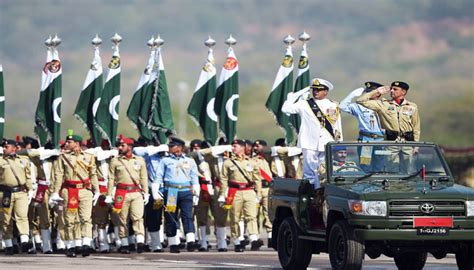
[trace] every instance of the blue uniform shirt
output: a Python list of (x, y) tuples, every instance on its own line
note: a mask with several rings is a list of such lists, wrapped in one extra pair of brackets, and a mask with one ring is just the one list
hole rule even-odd
[(158, 153), (153, 155), (149, 155), (147, 149), (144, 147), (136, 147), (132, 149), (134, 154), (142, 157), (145, 159), (148, 175), (148, 179), (150, 183), (153, 182), (153, 179), (156, 179), (156, 172), (159, 168), (160, 160), (161, 162), (161, 157)]
[[(164, 185), (165, 189), (167, 184), (177, 185), (192, 186), (199, 186), (198, 177), (198, 173), (197, 166), (194, 159), (184, 156), (186, 155), (176, 156), (171, 154), (169, 156), (162, 158), (154, 176), (153, 181)], [(190, 190), (190, 188), (185, 189), (180, 189), (180, 191)]]
[[(353, 98), (360, 96), (363, 92), (365, 88), (359, 88), (354, 90), (345, 98), (340, 102), (340, 109), (345, 112), (351, 114), (357, 118), (359, 126), (359, 131), (366, 133), (375, 134), (383, 136), (384, 133), (381, 127), (377, 114), (372, 110), (358, 104), (352, 101)], [(359, 136), (359, 139), (366, 140), (375, 140), (369, 137), (363, 136)]]

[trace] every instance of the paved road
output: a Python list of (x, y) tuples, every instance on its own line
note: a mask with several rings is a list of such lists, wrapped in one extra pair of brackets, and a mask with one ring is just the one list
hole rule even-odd
[[(49, 269), (84, 270), (101, 269), (99, 270), (140, 269), (280, 269), (277, 253), (269, 249), (264, 250), (255, 252), (247, 251), (243, 253), (236, 253), (232, 252), (220, 253), (213, 251), (203, 253), (199, 252), (190, 253), (188, 252), (183, 252), (179, 254), (161, 253), (150, 253), (123, 255), (121, 254), (106, 254), (108, 255), (95, 254), (86, 258), (79, 257), (75, 258), (67, 258), (63, 255), (23, 255), (7, 256), (0, 254), (0, 270), (17, 269), (27, 269), (44, 270)], [(457, 269), (454, 256), (450, 255), (440, 261), (430, 256), (424, 269), (436, 270), (441, 270)], [(397, 269), (392, 258), (383, 257), (373, 260), (366, 258), (363, 269)], [(310, 269), (331, 269), (327, 254), (314, 255), (310, 265)]]

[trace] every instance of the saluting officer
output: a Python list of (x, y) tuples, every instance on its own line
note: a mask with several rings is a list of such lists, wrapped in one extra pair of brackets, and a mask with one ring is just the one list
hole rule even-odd
[(263, 241), (258, 239), (257, 208), (257, 203), (262, 197), (261, 177), (259, 173), (258, 167), (250, 158), (245, 155), (245, 141), (237, 139), (232, 142), (232, 151), (234, 155), (224, 161), (220, 177), (221, 185), (220, 193), (218, 201), (225, 207), (230, 209), (231, 235), (234, 240), (235, 252), (243, 252), (245, 248), (239, 239), (240, 233), (239, 221), (240, 221), (243, 213), (243, 218), (247, 226), (247, 230), (251, 244), (253, 250), (257, 250), (263, 245)]
[[(187, 251), (195, 251), (198, 247), (195, 241), (195, 228), (193, 220), (193, 206), (198, 204), (200, 189), (198, 177), (197, 165), (193, 159), (185, 156), (183, 152), (184, 141), (175, 137), (171, 137), (169, 144), (169, 156), (163, 158), (160, 163), (159, 168), (153, 180), (153, 182), (158, 184), (153, 186), (164, 186), (165, 217), (166, 223), (166, 232), (171, 253), (180, 253), (179, 246), (180, 240), (177, 234), (178, 224), (178, 209), (180, 213), (187, 244)], [(154, 198), (160, 197), (155, 187), (152, 191)]]
[(16, 142), (13, 140), (4, 140), (2, 144), (3, 150), (3, 154), (0, 158), (0, 195), (1, 199), (0, 212), (0, 232), (3, 237), (5, 244), (5, 255), (13, 255), (13, 245), (12, 241), (13, 235), (13, 224), (12, 217), (14, 217), (20, 236), (21, 246), (22, 252), (26, 253), (32, 246), (28, 237), (29, 232), (28, 215), (28, 192), (32, 187), (29, 159), (16, 155)]
[(117, 142), (119, 156), (112, 159), (109, 166), (109, 179), (107, 192), (107, 196), (105, 202), (110, 204), (113, 203), (113, 212), (119, 216), (120, 223), (119, 228), (119, 236), (121, 239), (121, 245), (120, 252), (126, 254), (130, 253), (128, 237), (129, 234), (128, 223), (131, 219), (133, 231), (135, 232), (137, 247), (137, 253), (142, 253), (145, 249), (145, 238), (144, 219), (144, 206), (149, 202), (148, 183), (148, 178), (146, 166), (144, 158), (132, 154), (133, 141), (132, 139), (120, 136)]
[[(92, 208), (95, 204), (100, 196), (94, 155), (82, 151), (81, 147), (82, 137), (78, 135), (70, 134), (65, 139), (64, 153), (60, 155), (53, 167), (54, 183), (50, 200), (50, 204), (64, 200), (64, 209), (63, 213), (65, 229), (65, 237), (67, 241), (66, 248), (67, 246), (66, 256), (71, 257), (76, 257), (75, 245), (74, 241), (76, 237), (82, 238), (82, 256), (89, 256), (92, 238)], [(81, 235), (75, 237), (76, 226), (80, 226)], [(76, 221), (78, 215), (80, 222)], [(61, 191), (61, 196), (58, 195)]]

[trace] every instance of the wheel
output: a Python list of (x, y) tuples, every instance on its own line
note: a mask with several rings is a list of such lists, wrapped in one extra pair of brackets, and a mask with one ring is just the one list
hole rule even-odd
[(363, 169), (353, 165), (346, 165), (348, 166), (343, 165), (343, 166), (335, 170), (335, 172), (350, 171), (359, 171), (359, 172), (363, 171)]
[(292, 217), (287, 217), (280, 225), (278, 232), (277, 245), (277, 250), (280, 263), (283, 269), (288, 270), (306, 269), (311, 261), (312, 253), (312, 246), (310, 241), (299, 239), (300, 231)]
[(459, 270), (470, 270), (474, 269), (474, 244), (470, 243), (467, 247), (464, 247), (457, 252), (456, 255), (456, 262)]
[(333, 269), (345, 269), (343, 270), (361, 269), (365, 254), (364, 248), (364, 244), (359, 241), (354, 237), (353, 232), (351, 228), (345, 220), (338, 220), (332, 227), (330, 231), (328, 245), (329, 256), (332, 268)]
[(427, 258), (427, 253), (425, 252), (408, 252), (400, 254), (394, 257), (394, 260), (396, 265), (399, 270), (422, 270), (426, 262)]

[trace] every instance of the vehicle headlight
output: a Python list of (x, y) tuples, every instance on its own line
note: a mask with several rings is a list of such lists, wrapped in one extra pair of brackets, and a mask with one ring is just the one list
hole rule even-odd
[(374, 216), (386, 216), (387, 214), (387, 205), (385, 201), (373, 201), (353, 200), (349, 200), (349, 208), (351, 212), (352, 213), (357, 215)]
[(474, 216), (474, 201), (466, 201), (467, 216)]

